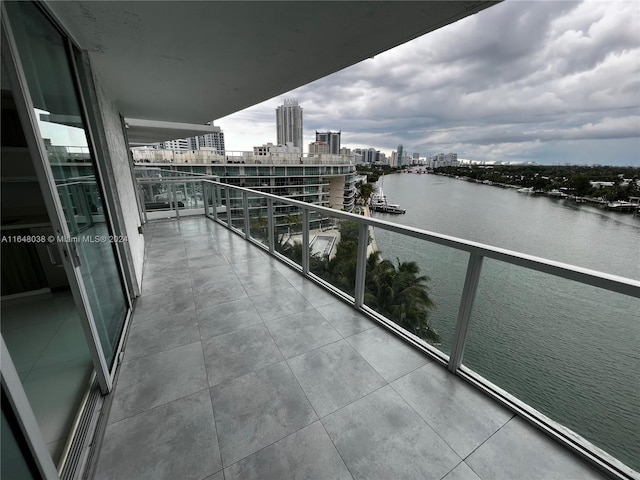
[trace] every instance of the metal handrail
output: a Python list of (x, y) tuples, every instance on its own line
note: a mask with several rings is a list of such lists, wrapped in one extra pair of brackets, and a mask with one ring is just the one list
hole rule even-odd
[(640, 298), (640, 281), (547, 259), (481, 243), (462, 239), (417, 228), (393, 223), (383, 220), (350, 213), (271, 194), (244, 187), (234, 186), (224, 183), (204, 179), (203, 183), (210, 183), (224, 188), (228, 187), (241, 192), (247, 192), (253, 195), (271, 199), (307, 210), (311, 210), (324, 213), (330, 216), (355, 222), (359, 224), (363, 223), (371, 227), (378, 227), (392, 232), (427, 241), (518, 266), (564, 278), (618, 293)]

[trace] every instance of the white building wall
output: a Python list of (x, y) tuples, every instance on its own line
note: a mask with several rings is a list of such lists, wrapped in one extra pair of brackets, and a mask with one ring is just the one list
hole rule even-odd
[(330, 190), (329, 199), (329, 206), (334, 209), (338, 210), (342, 210), (344, 207), (344, 194), (345, 178), (341, 176), (329, 178), (329, 186)]
[(111, 172), (106, 172), (114, 177), (110, 179), (116, 190), (113, 194), (115, 204), (119, 212), (115, 212), (120, 218), (126, 236), (129, 249), (130, 257), (125, 259), (134, 275), (135, 289), (139, 294), (141, 287), (145, 247), (144, 236), (138, 232), (138, 228), (141, 224), (137, 205), (137, 199), (127, 145), (123, 132), (120, 114), (114, 102), (111, 101), (100, 83), (99, 79), (94, 76), (93, 81), (98, 102), (97, 109), (100, 113), (103, 124), (106, 144), (110, 160)]

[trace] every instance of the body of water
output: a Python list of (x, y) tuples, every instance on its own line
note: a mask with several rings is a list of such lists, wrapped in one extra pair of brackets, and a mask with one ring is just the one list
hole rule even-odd
[[(640, 471), (640, 300), (485, 258), (475, 303), (463, 363), (497, 385), (588, 439), (635, 469)], [(640, 280), (640, 217), (606, 211), (594, 206), (518, 193), (513, 189), (504, 189), (434, 175), (394, 174), (380, 180), (390, 203), (398, 203), (408, 212), (404, 215), (372, 214), (377, 218), (600, 271)], [(469, 254), (397, 234), (377, 228), (374, 236), (384, 258), (416, 261), (429, 280), (430, 293), (437, 306), (431, 315), (431, 322), (443, 338), (439, 348), (449, 355)]]

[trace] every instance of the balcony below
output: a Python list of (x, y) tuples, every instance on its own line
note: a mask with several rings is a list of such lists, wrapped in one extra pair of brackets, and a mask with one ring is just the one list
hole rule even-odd
[(142, 295), (136, 306), (96, 468), (96, 479), (317, 479), (368, 478), (391, 479), (580, 479), (605, 478), (588, 464), (498, 404), (305, 277), (214, 221), (202, 217), (152, 223), (145, 226), (146, 258)]

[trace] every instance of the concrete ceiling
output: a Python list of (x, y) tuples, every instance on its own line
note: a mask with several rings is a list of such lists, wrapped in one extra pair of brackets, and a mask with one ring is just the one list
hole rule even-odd
[(130, 118), (125, 118), (125, 127), (127, 130), (127, 137), (130, 146), (135, 146), (146, 145), (172, 139), (192, 137), (220, 131), (220, 127), (209, 125), (188, 124), (182, 123), (158, 121)]
[(89, 50), (92, 64), (103, 86), (115, 100), (122, 116), (131, 118), (203, 124), (261, 102), (344, 68), (495, 4), (494, 1), (457, 1), (296, 1), (216, 2), (210, 1), (53, 1), (46, 4), (84, 50)]

